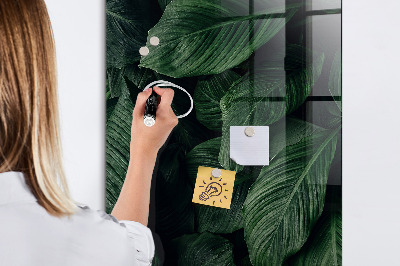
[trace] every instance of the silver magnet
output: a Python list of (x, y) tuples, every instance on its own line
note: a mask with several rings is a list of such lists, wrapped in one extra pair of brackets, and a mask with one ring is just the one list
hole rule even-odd
[(145, 56), (147, 56), (148, 55), (150, 51), (149, 50), (145, 45), (143, 48), (142, 46), (139, 50), (140, 55)]
[(212, 176), (215, 178), (219, 178), (222, 174), (221, 170), (217, 168), (216, 168), (212, 170)]
[(150, 44), (154, 46), (157, 46), (158, 45), (160, 41), (158, 37), (154, 36), (150, 38)]
[(255, 135), (255, 131), (253, 127), (246, 127), (244, 131), (245, 135), (249, 137), (251, 137)]

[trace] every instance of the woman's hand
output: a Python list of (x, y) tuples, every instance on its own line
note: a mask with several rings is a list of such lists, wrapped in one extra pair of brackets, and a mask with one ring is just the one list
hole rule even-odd
[(141, 154), (138, 156), (157, 155), (158, 151), (164, 144), (172, 130), (178, 123), (178, 119), (172, 109), (171, 105), (174, 95), (174, 89), (154, 87), (154, 91), (161, 96), (161, 100), (157, 108), (156, 115), (156, 123), (151, 127), (147, 127), (144, 123), (144, 113), (146, 101), (152, 92), (152, 87), (138, 94), (134, 110), (133, 111), (133, 116), (131, 132), (131, 146), (130, 144), (131, 155), (136, 154)]
[(133, 113), (133, 120), (132, 120), (130, 153), (131, 157), (128, 168), (125, 181), (118, 199), (111, 214), (119, 220), (128, 220), (140, 222), (147, 227), (149, 208), (151, 179), (155, 164), (158, 151), (165, 142), (173, 128), (178, 124), (178, 120), (171, 107), (171, 103), (175, 92), (171, 89), (162, 89), (154, 86), (154, 91), (161, 96), (161, 100), (158, 106), (156, 114), (156, 123), (151, 127), (147, 127), (144, 123), (144, 113), (146, 101), (152, 92), (152, 89), (139, 93)]

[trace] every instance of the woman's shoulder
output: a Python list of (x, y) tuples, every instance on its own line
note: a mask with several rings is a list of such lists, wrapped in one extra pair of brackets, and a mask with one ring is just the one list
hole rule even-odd
[(102, 210), (93, 209), (91, 208), (87, 205), (79, 203), (80, 204), (75, 204), (77, 205), (77, 209), (73, 216), (75, 216), (73, 218), (77, 220), (81, 219), (85, 221), (97, 222), (102, 223), (106, 223), (111, 222), (115, 224), (121, 225), (118, 219)]
[(94, 231), (97, 229), (103, 231), (101, 232), (110, 231), (114, 235), (121, 235), (128, 238), (133, 236), (133, 234), (138, 237), (144, 236), (147, 238), (151, 237), (152, 241), (152, 234), (150, 229), (137, 221), (120, 220), (102, 210), (92, 209), (88, 205), (82, 204), (77, 204), (77, 210), (72, 216), (63, 218), (80, 227), (91, 227)]

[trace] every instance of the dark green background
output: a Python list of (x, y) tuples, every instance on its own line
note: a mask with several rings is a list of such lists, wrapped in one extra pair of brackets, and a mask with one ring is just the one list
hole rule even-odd
[[(131, 117), (136, 95), (150, 82), (161, 79), (173, 82), (187, 89), (195, 101), (194, 111), (187, 117), (180, 120), (158, 157), (153, 177), (150, 221), (149, 226), (155, 235), (157, 248), (153, 265), (315, 265), (341, 265), (341, 8), (339, 1), (269, 1), (261, 0), (247, 1), (176, 0), (172, 2), (147, 0), (107, 0), (107, 83), (106, 162), (107, 212), (111, 211), (119, 194), (128, 167)], [(229, 159), (229, 127), (243, 125), (270, 126), (270, 165), (262, 167), (241, 166)], [(237, 171), (231, 210), (196, 205), (191, 202), (198, 165), (222, 168)], [(176, 91), (172, 107), (177, 114), (183, 114), (189, 107), (189, 99), (181, 91)], [(146, 44), (151, 53), (142, 59), (137, 50)], [(151, 46), (148, 41), (151, 36), (160, 37), (160, 46)]]

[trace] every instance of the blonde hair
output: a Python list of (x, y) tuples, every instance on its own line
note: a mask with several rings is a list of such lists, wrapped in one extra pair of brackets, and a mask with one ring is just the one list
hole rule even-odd
[(43, 0), (0, 0), (0, 172), (13, 171), (20, 171), (24, 173), (28, 185), (40, 204), (51, 214), (55, 216), (71, 215), (75, 210), (76, 206), (70, 196), (63, 168), (59, 128), (59, 123), (55, 51), (54, 40), (50, 21), (45, 4)]

